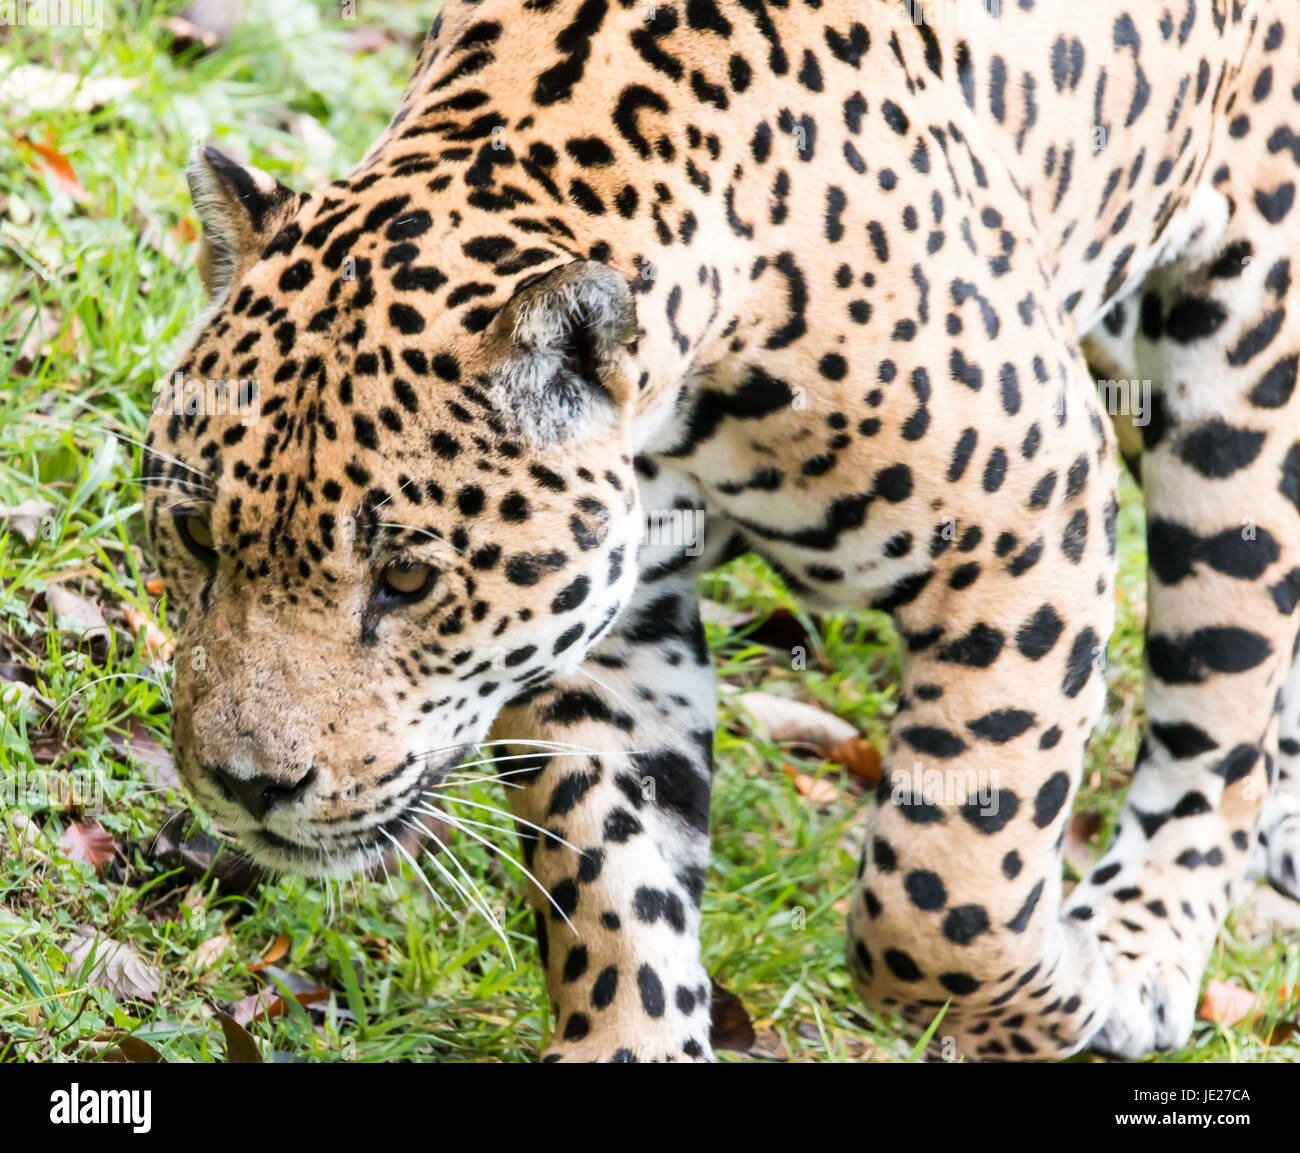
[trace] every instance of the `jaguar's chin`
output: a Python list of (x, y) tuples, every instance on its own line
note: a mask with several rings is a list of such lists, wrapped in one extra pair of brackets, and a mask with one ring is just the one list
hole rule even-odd
[(394, 817), (344, 837), (312, 843), (300, 842), (266, 829), (238, 833), (237, 840), (249, 857), (261, 868), (278, 875), (292, 874), (313, 879), (348, 879), (360, 876), (368, 879), (377, 874), (394, 858), (414, 856), (419, 850), (423, 837), (420, 826), (431, 819), (412, 808)]

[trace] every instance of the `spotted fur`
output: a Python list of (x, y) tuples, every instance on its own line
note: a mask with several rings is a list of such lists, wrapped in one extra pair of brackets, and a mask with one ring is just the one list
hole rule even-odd
[[(299, 195), (208, 150), (191, 162), (211, 305), (179, 368), (183, 376), (260, 382), (260, 418), (160, 412), (151, 424), (150, 530), (179, 630), (174, 746), (188, 787), (267, 864), (323, 874), (363, 867), (416, 820), (426, 791), (487, 737), (512, 742), (515, 814), (548, 834), (526, 844), (542, 960), (557, 1014), (552, 1059), (707, 1059), (709, 990), (696, 939), (706, 870), (714, 694), (694, 591), (699, 572), (731, 554), (759, 551), (808, 602), (891, 611), (906, 653), (884, 781), (849, 914), (849, 967), (863, 997), (920, 1026), (950, 1001), (942, 1029), (975, 1058), (1057, 1057), (1090, 1045), (1127, 1056), (1186, 1042), (1208, 951), (1249, 867), (1300, 897), (1300, 672), (1292, 672), (1300, 591), (1300, 328), (1291, 271), (1300, 249), (1300, 11), (1295, 0), (1096, 0), (1089, 5), (1020, 0), (966, 6), (964, 23), (930, 26), (894, 0), (448, 1), (391, 124), (350, 177)], [(1101, 713), (1115, 590), (1116, 452), (1093, 378), (1151, 380), (1150, 418), (1120, 435), (1147, 494), (1150, 558), (1146, 736), (1115, 841), (1090, 878), (1063, 897), (1060, 847), (1089, 732)], [(643, 520), (672, 511), (706, 517), (705, 548), (642, 541)], [(432, 574), (420, 595), (396, 594), (379, 576), (394, 563)]]

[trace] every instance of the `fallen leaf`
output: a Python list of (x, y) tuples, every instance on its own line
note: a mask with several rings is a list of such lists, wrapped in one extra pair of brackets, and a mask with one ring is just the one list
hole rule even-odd
[(795, 649), (802, 649), (805, 661), (814, 648), (814, 640), (808, 629), (790, 609), (778, 608), (761, 621), (756, 627), (745, 632), (744, 640), (794, 654)]
[(111, 634), (106, 621), (96, 604), (70, 591), (61, 584), (51, 584), (46, 588), (45, 597), (48, 610), (58, 628), (62, 631), (92, 642), (101, 641), (106, 643), (110, 638)]
[(34, 761), (39, 764), (46, 765), (54, 764), (71, 751), (70, 747), (58, 733), (38, 729), (28, 730), (28, 742), (30, 751)]
[[(260, 971), (268, 978), (274, 977), (278, 984), (269, 983), (255, 992), (241, 999), (233, 1008), (232, 1017), (239, 1024), (246, 1025), (259, 1020), (269, 1020), (283, 1015), (289, 1011), (289, 1000), (295, 1001), (304, 1008), (328, 1000), (330, 993), (329, 989), (271, 965)], [(280, 985), (289, 991), (288, 998), (280, 991)]]
[(133, 637), (138, 637), (143, 629), (145, 650), (152, 663), (165, 664), (170, 661), (175, 651), (175, 642), (145, 614), (129, 604), (123, 604), (122, 611)]
[(1267, 885), (1259, 885), (1249, 891), (1242, 902), (1233, 911), (1232, 920), (1238, 931), (1260, 944), (1272, 940), (1285, 941), (1300, 937), (1300, 903), (1286, 897)]
[(59, 185), (75, 202), (83, 203), (89, 200), (88, 194), (77, 177), (71, 162), (53, 143), (54, 138), (52, 131), (47, 133), (45, 143), (34, 141), (20, 134), (14, 137), (16, 142), (34, 152), (39, 158), (39, 162), (31, 166), (45, 168), (55, 179)]
[(39, 537), (43, 518), (53, 513), (54, 505), (46, 501), (35, 499), (29, 499), (11, 507), (0, 504), (0, 520), (25, 541), (31, 543)]
[(196, 972), (201, 972), (210, 968), (229, 950), (232, 942), (229, 934), (224, 932), (202, 942), (195, 950), (191, 960), (191, 967)]
[(714, 1049), (738, 1052), (746, 1052), (754, 1046), (756, 1038), (750, 1017), (739, 997), (715, 981), (711, 979), (711, 1044)]
[(119, 1029), (110, 1029), (97, 1034), (94, 1039), (95, 1043), (105, 1044), (105, 1048), (101, 1051), (101, 1059), (109, 1062), (141, 1064), (150, 1063), (166, 1063), (159, 1051), (145, 1041)]
[(219, 890), (224, 893), (250, 894), (256, 892), (267, 875), (231, 845), (199, 830), (186, 834), (191, 818), (187, 813), (177, 812), (166, 821), (153, 841), (149, 854), (150, 859), (168, 869), (180, 869), (189, 879), (198, 880), (209, 876), (217, 880)]
[(727, 605), (705, 598), (700, 598), (699, 605), (701, 619), (704, 623), (729, 628), (740, 628), (755, 619), (753, 615), (733, 608)]
[(281, 932), (267, 949), (259, 960), (248, 967), (248, 972), (256, 972), (269, 966), (286, 956), (289, 950), (290, 940), (287, 933)]
[(142, 770), (141, 776), (150, 783), (180, 791), (181, 785), (171, 753), (157, 741), (150, 730), (137, 717), (131, 717), (128, 722), (128, 733), (110, 732), (109, 739), (114, 749)]
[(794, 700), (756, 691), (740, 694), (735, 700), (758, 730), (777, 743), (794, 742), (820, 748), (830, 748), (859, 735), (853, 725), (821, 709)]
[(818, 804), (828, 804), (838, 800), (841, 791), (831, 782), (823, 778), (816, 778), (807, 774), (799, 773), (791, 766), (785, 765), (784, 771), (793, 781), (796, 789), (801, 795)]
[(227, 1048), (226, 1063), (263, 1063), (263, 1058), (255, 1040), (242, 1026), (226, 1013), (218, 1012), (216, 1016), (222, 1028)]
[(116, 77), (84, 77), (31, 64), (13, 64), (4, 59), (0, 64), (0, 105), (16, 105), (31, 111), (72, 111), (82, 113), (90, 112), (120, 98), (135, 89), (140, 83), (139, 79)]
[(198, 49), (198, 55), (203, 55), (216, 48), (219, 42), (217, 35), (212, 31), (201, 28), (182, 14), (165, 19), (162, 27), (172, 36), (172, 51), (178, 54), (194, 49)]
[(193, 0), (182, 10), (182, 16), (196, 27), (215, 36), (220, 42), (228, 39), (236, 25), (242, 23), (245, 17), (245, 0)]
[(164, 586), (160, 577), (155, 576), (148, 580), (145, 587), (148, 594), (152, 596), (161, 596), (164, 591)]
[(1073, 814), (1066, 826), (1064, 842), (1064, 854), (1066, 859), (1080, 876), (1086, 877), (1091, 871), (1095, 862), (1095, 855), (1089, 843), (1100, 831), (1102, 820), (1100, 814), (1092, 811), (1081, 811)]
[(406, 45), (408, 38), (373, 25), (355, 25), (347, 30), (345, 38), (349, 52), (355, 55), (376, 53), (393, 44)]
[(1225, 1026), (1230, 1026), (1254, 1015), (1257, 1010), (1257, 999), (1254, 993), (1237, 985), (1216, 979), (1211, 979), (1207, 982), (1205, 994), (1197, 1010), (1197, 1018), (1204, 1021), (1213, 1021)]
[(114, 940), (92, 926), (79, 926), (71, 940), (62, 947), (69, 957), (69, 977), (92, 987), (103, 988), (120, 1000), (154, 1002), (161, 987), (161, 973), (142, 959), (132, 946)]
[(878, 749), (870, 742), (863, 738), (855, 737), (838, 743), (826, 752), (825, 757), (828, 761), (843, 766), (849, 774), (874, 785), (880, 781), (882, 773), (882, 756)]
[[(53, 305), (39, 305), (29, 303), (20, 318), (10, 330), (10, 334), (5, 339), (6, 344), (12, 345), (15, 338), (20, 342), (16, 350), (13, 371), (16, 375), (31, 375), (38, 363), (58, 353), (69, 353), (75, 350), (81, 335), (81, 323), (75, 311), (66, 317)], [(51, 277), (58, 275), (56, 271), (50, 271)]]
[(59, 845), (71, 860), (88, 862), (96, 872), (111, 861), (116, 851), (116, 844), (112, 835), (97, 825), (72, 821), (65, 829), (59, 841)]
[(1300, 1024), (1293, 1021), (1280, 1022), (1270, 1033), (1266, 1043), (1274, 1047), (1289, 1043), (1300, 1033)]

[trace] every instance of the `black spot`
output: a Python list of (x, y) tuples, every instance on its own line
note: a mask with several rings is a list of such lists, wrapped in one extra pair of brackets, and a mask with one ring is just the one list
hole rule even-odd
[(903, 880), (904, 888), (909, 898), (916, 907), (928, 911), (939, 910), (946, 904), (947, 896), (945, 887), (940, 877), (934, 872), (923, 870), (914, 870), (906, 875)]
[(900, 949), (890, 948), (885, 951), (883, 957), (886, 965), (894, 976), (899, 980), (907, 982), (914, 982), (923, 978), (924, 974), (910, 954)]
[(1033, 821), (1038, 828), (1045, 828), (1055, 820), (1065, 803), (1070, 789), (1070, 778), (1064, 771), (1053, 774), (1040, 788), (1035, 795)]
[(1018, 651), (1026, 658), (1035, 661), (1042, 659), (1056, 644), (1064, 628), (1061, 618), (1050, 605), (1044, 605), (1016, 631), (1016, 643)]
[(665, 1010), (665, 1000), (662, 982), (653, 968), (649, 964), (644, 964), (638, 969), (637, 980), (643, 1009), (649, 1017), (656, 1019), (662, 1016)]
[(975, 736), (1000, 744), (1005, 743), (1021, 735), (1035, 723), (1036, 719), (1033, 713), (1018, 709), (1008, 708), (990, 712), (975, 720), (967, 722), (967, 727)]
[(952, 909), (944, 919), (942, 930), (946, 939), (956, 944), (967, 945), (989, 929), (989, 920), (984, 907), (976, 905), (967, 905)]

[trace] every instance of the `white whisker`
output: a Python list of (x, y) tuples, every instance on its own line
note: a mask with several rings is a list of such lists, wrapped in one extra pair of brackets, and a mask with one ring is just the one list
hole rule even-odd
[(625, 707), (635, 712), (635, 706), (627, 699), (606, 683), (584, 668), (577, 669), (579, 674), (586, 677), (611, 696)]
[(432, 815), (438, 816), (452, 827), (457, 828), (499, 855), (519, 869), (543, 894), (575, 935), (580, 936), (576, 928), (545, 886), (522, 864), (500, 847), (490, 842), (472, 830), (460, 824), (448, 814), (433, 811)]
[[(581, 850), (551, 831), (526, 819), (498, 808), (462, 798), (444, 794), (439, 798), (443, 801), (477, 808), (498, 814), (534, 829), (543, 834), (548, 838), (580, 854)], [(431, 791), (425, 791), (427, 795), (433, 795)]]
[[(496, 920), (477, 886), (457, 857), (442, 841), (417, 818), (412, 826), (410, 822), (402, 821), (409, 827), (417, 827), (433, 840), (441, 850), (447, 852), (452, 862), (465, 879), (466, 884), (478, 899), (476, 907), (484, 916), (489, 924), (500, 938), (505, 946), (513, 968), (518, 968), (506, 934)], [(426, 849), (426, 856), (455, 884), (454, 880), (433, 854)], [(466, 899), (474, 903), (467, 893)]]
[(414, 858), (403, 845), (380, 825), (377, 830), (390, 841), (401, 855), (410, 863), (416, 875), (423, 883), (441, 907), (445, 909), (448, 913), (452, 913), (451, 907), (436, 891), (427, 877)]

